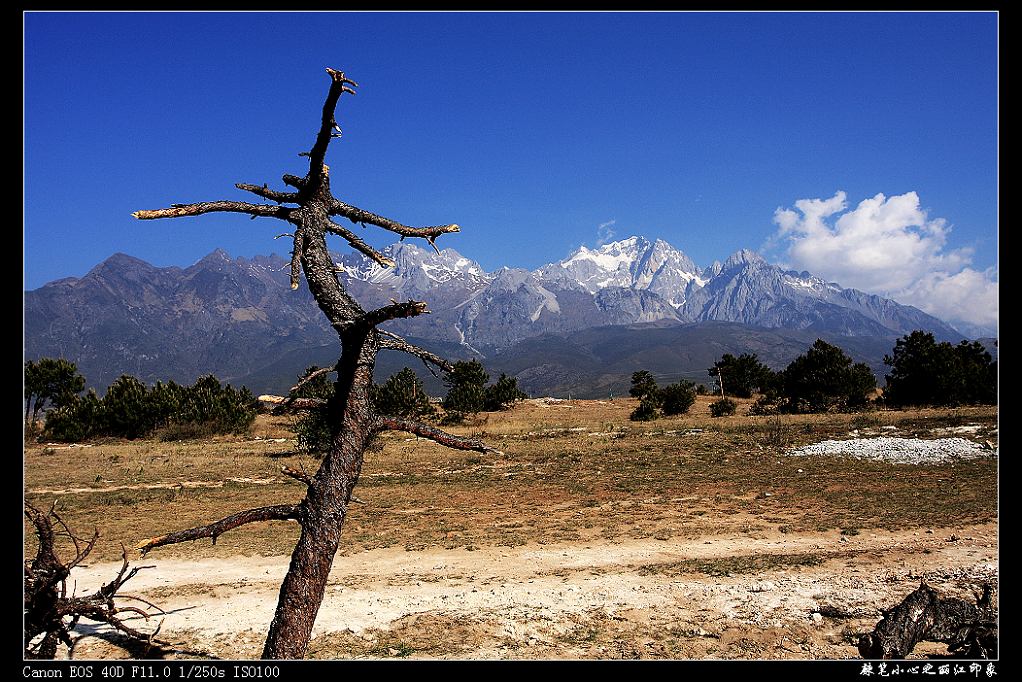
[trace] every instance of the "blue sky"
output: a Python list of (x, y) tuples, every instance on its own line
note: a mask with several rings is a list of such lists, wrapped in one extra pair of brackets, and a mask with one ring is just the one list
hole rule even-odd
[[(761, 249), (769, 260), (913, 303), (948, 317), (973, 300), (962, 320), (981, 325), (996, 319), (998, 15), (978, 13), (34, 13), (24, 14), (25, 287), (30, 290), (58, 277), (79, 276), (118, 250), (160, 265), (188, 265), (219, 246), (234, 256), (286, 251), (273, 222), (232, 215), (140, 223), (129, 216), (134, 210), (202, 200), (249, 197), (234, 182), (280, 184), (281, 173), (305, 174), (300, 152), (311, 147), (328, 81), (324, 67), (340, 68), (359, 83), (358, 96), (343, 98), (336, 114), (345, 136), (332, 144), (328, 157), (335, 194), (346, 201), (415, 226), (459, 222), (464, 232), (440, 240), (491, 270), (504, 265), (532, 268), (564, 257), (576, 247), (636, 234), (665, 239), (705, 266), (741, 248)], [(909, 264), (897, 279), (883, 278), (875, 250)], [(390, 233), (365, 233), (372, 243), (386, 244)]]

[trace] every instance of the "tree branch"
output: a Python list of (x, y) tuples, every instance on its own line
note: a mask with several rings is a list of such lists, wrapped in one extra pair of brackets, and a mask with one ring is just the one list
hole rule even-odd
[(246, 524), (262, 521), (277, 520), (293, 520), (300, 521), (301, 512), (299, 505), (276, 505), (246, 510), (224, 518), (214, 523), (147, 539), (139, 543), (136, 548), (143, 556), (156, 547), (200, 539), (206, 537), (210, 537), (215, 545), (217, 537), (225, 532)]
[(288, 395), (294, 394), (304, 386), (313, 381), (320, 376), (332, 373), (336, 371), (336, 367), (332, 366), (328, 367), (323, 367), (315, 370), (302, 379), (295, 385), (288, 390)]
[(352, 222), (358, 224), (368, 223), (377, 226), (405, 237), (416, 237), (426, 239), (439, 254), (435, 241), (441, 234), (460, 232), (460, 226), (456, 224), (424, 227), (410, 227), (333, 198), (328, 207), (329, 215), (339, 215), (347, 218)]
[(308, 486), (312, 486), (313, 479), (305, 473), (286, 466), (283, 466), (281, 470), (283, 474), (300, 482)]
[(257, 204), (233, 201), (215, 201), (190, 204), (176, 204), (170, 208), (151, 210), (141, 210), (133, 212), (132, 216), (137, 219), (144, 220), (193, 216), (214, 212), (224, 212), (243, 213), (258, 217), (272, 217), (287, 220), (294, 209), (288, 207)]
[(453, 449), (478, 451), (483, 453), (502, 454), (501, 452), (478, 440), (455, 435), (428, 425), (412, 420), (384, 416), (380, 418), (380, 430), (404, 431), (433, 441)]
[(970, 658), (995, 658), (997, 654), (998, 628), (998, 613), (991, 600), (992, 591), (989, 584), (984, 586), (983, 596), (974, 605), (953, 597), (944, 598), (923, 581), (918, 589), (907, 596), (900, 604), (884, 612), (884, 616), (871, 633), (861, 635), (857, 646), (862, 658), (877, 659), (902, 659), (907, 657), (918, 643), (924, 641), (947, 643), (949, 653)]
[(342, 93), (347, 92), (354, 95), (355, 91), (351, 86), (358, 87), (355, 82), (345, 77), (344, 73), (327, 67), (326, 72), (331, 76), (332, 82), (323, 106), (321, 125), (314, 144), (308, 155), (310, 160), (309, 172), (306, 179), (316, 188), (325, 175), (323, 167), (326, 151), (332, 137), (332, 132), (336, 128), (335, 111), (337, 103)]
[(427, 363), (432, 363), (438, 367), (443, 371), (448, 373), (453, 371), (453, 365), (445, 359), (409, 342), (397, 335), (385, 330), (378, 330), (381, 335), (380, 348), (405, 352), (420, 358), (432, 372)]
[(327, 402), (325, 399), (311, 398), (292, 398), (269, 395), (262, 395), (257, 398), (260, 402), (272, 404), (276, 406), (271, 410), (275, 414), (279, 414), (284, 413), (290, 410), (317, 410), (325, 406)]
[(382, 255), (366, 243), (355, 234), (343, 227), (331, 221), (326, 228), (329, 232), (340, 236), (346, 240), (348, 244), (375, 262), (384, 267), (393, 267), (396, 262)]
[(269, 189), (266, 184), (260, 186), (246, 183), (237, 183), (235, 186), (239, 189), (250, 192), (267, 199), (281, 203), (297, 203), (299, 197), (298, 193), (292, 192), (282, 192)]
[(306, 179), (290, 174), (284, 174), (282, 177), (282, 181), (286, 184), (302, 191), (307, 185)]
[(391, 304), (368, 312), (353, 319), (344, 321), (334, 325), (340, 331), (357, 327), (369, 329), (388, 321), (403, 318), (429, 314), (425, 303), (421, 301), (408, 301), (401, 303), (391, 300)]

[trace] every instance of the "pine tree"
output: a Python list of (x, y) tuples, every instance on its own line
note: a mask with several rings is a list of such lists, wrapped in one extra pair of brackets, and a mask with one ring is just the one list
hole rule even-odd
[(629, 395), (636, 398), (641, 398), (648, 395), (655, 395), (659, 390), (655, 379), (650, 371), (644, 370), (633, 372), (631, 379), (631, 386), (629, 390)]
[(468, 361), (459, 361), (454, 363), (452, 371), (448, 374), (447, 383), (449, 390), (443, 401), (443, 406), (446, 412), (444, 423), (458, 423), (462, 421), (468, 416), (484, 410), (485, 406), (485, 387), (489, 377), (482, 364), (476, 359)]
[(763, 391), (774, 373), (767, 366), (760, 362), (756, 354), (743, 353), (737, 357), (731, 354), (725, 353), (708, 371), (709, 376), (719, 382), (723, 380), (726, 395), (744, 398), (750, 398), (756, 390)]
[(517, 378), (509, 377), (503, 372), (496, 382), (485, 389), (484, 396), (484, 411), (501, 411), (510, 409), (514, 404), (529, 397), (518, 387)]
[(846, 409), (860, 407), (868, 403), (868, 394), (876, 388), (876, 379), (866, 363), (854, 363), (840, 348), (818, 339), (806, 353), (795, 358), (782, 373), (781, 381), (784, 410), (790, 412), (822, 412), (834, 409)]
[(660, 390), (662, 402), (662, 411), (665, 416), (669, 416), (687, 413), (695, 401), (696, 392), (693, 382), (683, 380), (669, 385)]
[(376, 386), (372, 396), (374, 404), (381, 414), (397, 417), (418, 418), (432, 419), (436, 414), (436, 410), (431, 403), (422, 381), (411, 368), (405, 367), (399, 372), (391, 376), (384, 384)]

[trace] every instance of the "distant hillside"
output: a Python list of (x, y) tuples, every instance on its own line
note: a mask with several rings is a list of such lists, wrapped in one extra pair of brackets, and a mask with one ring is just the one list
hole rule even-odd
[[(712, 384), (706, 370), (724, 354), (756, 353), (763, 362), (774, 369), (782, 369), (821, 336), (811, 332), (773, 330), (732, 323), (706, 323), (605, 326), (562, 335), (549, 334), (520, 341), (509, 348), (485, 358), (483, 362), (493, 380), (502, 372), (518, 378), (520, 386), (532, 396), (596, 398), (627, 394), (632, 372), (642, 369), (650, 370), (662, 384), (686, 379), (701, 383)], [(241, 378), (241, 382), (260, 392), (280, 393), (288, 388), (305, 367), (311, 364), (322, 366), (336, 362), (336, 346), (324, 346), (295, 351), (255, 373)], [(886, 368), (881, 359), (893, 349), (895, 338), (823, 336), (824, 340), (841, 347), (857, 362), (867, 362), (881, 380)], [(380, 353), (377, 366), (377, 380), (381, 381), (407, 365), (417, 372), (432, 395), (442, 395), (445, 391), (442, 384), (417, 359), (398, 353)], [(417, 343), (451, 359), (469, 359), (472, 355), (457, 344), (432, 342), (424, 339), (414, 339)]]
[[(684, 372), (694, 378), (723, 352), (757, 352), (766, 362), (783, 365), (818, 337), (835, 340), (882, 372), (882, 356), (894, 346), (891, 340), (919, 328), (933, 332), (938, 339), (956, 342), (964, 338), (947, 324), (912, 307), (771, 265), (745, 249), (702, 270), (666, 241), (632, 237), (594, 249), (581, 248), (569, 258), (531, 271), (506, 267), (490, 273), (449, 247), (437, 253), (403, 242), (384, 249), (397, 265), (387, 270), (357, 254), (335, 255), (338, 275), (349, 292), (367, 309), (410, 298), (427, 301), (432, 314), (390, 323), (388, 327), (452, 358), (479, 357), (495, 372), (511, 372), (532, 392), (603, 394), (622, 390), (621, 376), (642, 367), (666, 374)], [(297, 292), (289, 289), (288, 261), (277, 255), (235, 259), (219, 249), (189, 267), (159, 268), (124, 254), (115, 254), (82, 277), (61, 279), (24, 294), (25, 358), (62, 357), (75, 361), (92, 386), (101, 390), (124, 372), (150, 382), (169, 379), (189, 383), (206, 373), (259, 390), (283, 390), (306, 365), (336, 362), (338, 341), (303, 283)], [(381, 354), (380, 373), (419, 361)]]

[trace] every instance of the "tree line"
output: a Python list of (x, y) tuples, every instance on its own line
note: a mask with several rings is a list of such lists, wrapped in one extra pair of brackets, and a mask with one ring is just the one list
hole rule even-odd
[[(224, 385), (213, 375), (202, 376), (190, 387), (173, 382), (156, 382), (151, 388), (132, 375), (122, 375), (109, 386), (101, 398), (93, 388), (84, 394), (85, 378), (79, 374), (75, 364), (63, 359), (42, 358), (38, 362), (26, 361), (25, 368), (26, 431), (52, 441), (71, 442), (106, 436), (134, 439), (158, 436), (163, 439), (196, 438), (225, 433), (242, 433), (248, 430), (256, 416), (258, 402), (247, 388), (236, 389), (229, 384)], [(38, 412), (49, 406), (41, 430), (37, 424)]]
[[(803, 354), (797, 357), (783, 370), (775, 371), (763, 364), (755, 354), (725, 355), (706, 371), (715, 380), (722, 397), (709, 406), (714, 417), (735, 414), (737, 404), (732, 398), (748, 398), (760, 393), (749, 414), (806, 413), (861, 409), (872, 403), (896, 408), (912, 406), (957, 406), (967, 404), (997, 404), (997, 363), (978, 341), (963, 341), (956, 345), (946, 342), (937, 342), (931, 332), (915, 331), (897, 340), (891, 355), (884, 356), (884, 363), (890, 367), (882, 395), (873, 398), (877, 385), (875, 377), (867, 364), (854, 362), (842, 349), (819, 339)], [(639, 398), (640, 404), (631, 415), (632, 420), (647, 420), (686, 412), (693, 403), (697, 390), (693, 382), (685, 381), (659, 388), (651, 372), (643, 370), (633, 374), (630, 395)]]

